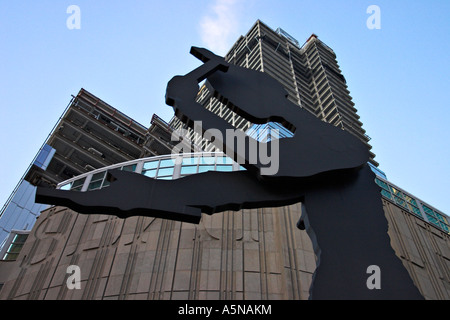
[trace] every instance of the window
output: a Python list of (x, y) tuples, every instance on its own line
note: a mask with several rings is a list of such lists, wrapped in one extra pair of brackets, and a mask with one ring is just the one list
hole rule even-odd
[(125, 171), (134, 172), (136, 170), (136, 166), (138, 165), (135, 164), (131, 164), (133, 165), (130, 165), (122, 167), (122, 170)]
[(397, 204), (405, 208), (407, 208), (406, 203), (404, 200), (403, 195), (403, 193), (395, 188), (391, 186), (391, 192), (394, 196), (394, 200), (396, 203)]
[(199, 158), (197, 157), (187, 157), (182, 159), (181, 167), (180, 171), (180, 175), (186, 175), (193, 174), (197, 173), (197, 165)]
[(157, 179), (164, 180), (172, 180), (173, 179), (172, 176), (162, 176), (160, 177), (159, 175)]
[(435, 210), (426, 205), (422, 203), (419, 204), (418, 201), (407, 194), (399, 190), (395, 187), (386, 183), (376, 177), (375, 182), (382, 188), (381, 193), (384, 197), (389, 199), (394, 202), (398, 205), (406, 209), (410, 212), (421, 218), (425, 218), (422, 213), (419, 207), (421, 205), (425, 214), (427, 221), (433, 224), (446, 232), (450, 233), (450, 226), (446, 217)]
[(428, 220), (428, 221), (447, 232), (450, 232), (450, 227), (447, 220), (443, 215), (424, 204), (422, 204), (422, 208), (423, 208)]
[(198, 164), (203, 165), (214, 165), (215, 161), (216, 161), (216, 157), (212, 156), (213, 157), (201, 157), (200, 159), (200, 163)]
[(197, 165), (198, 161), (198, 157), (193, 157), (191, 158), (184, 158), (182, 159), (182, 163), (183, 167), (185, 165)]
[(145, 162), (143, 166), (143, 170), (154, 169), (156, 169), (158, 166), (159, 161), (157, 160), (155, 161)]
[(214, 171), (215, 170), (215, 166), (213, 165), (203, 165), (199, 166), (198, 174), (199, 173), (210, 171)]
[(169, 177), (167, 176), (173, 177), (174, 167), (170, 167), (168, 168), (160, 168), (158, 171), (158, 178), (165, 177)]
[(233, 171), (233, 166), (231, 165), (217, 165), (216, 167), (216, 171), (227, 172), (229, 172)]
[(233, 160), (231, 158), (227, 157), (217, 157), (217, 165), (227, 164), (231, 165), (233, 164)]
[(218, 159), (214, 156), (204, 156), (199, 159), (199, 164), (198, 173), (200, 173), (210, 171), (215, 171), (215, 167), (216, 159)]
[(195, 165), (193, 166), (182, 166), (181, 169), (180, 174), (183, 175), (193, 174), (197, 173), (197, 166)]
[(156, 175), (156, 173), (159, 162), (157, 159), (156, 161), (152, 161), (146, 162), (143, 164), (142, 174), (151, 178), (154, 178)]
[(72, 185), (72, 183), (68, 183), (60, 187), (60, 190), (70, 190)]
[(260, 142), (268, 142), (276, 139), (293, 137), (294, 133), (286, 128), (281, 123), (275, 122), (270, 122), (263, 124), (253, 124), (245, 133), (252, 138)]
[(392, 198), (391, 194), (387, 191), (383, 189), (381, 190), (381, 194), (385, 197), (389, 199), (393, 199)]
[(81, 191), (82, 188), (86, 178), (82, 178), (82, 179), (77, 180), (73, 182), (70, 190), (73, 191)]
[(381, 192), (382, 196), (383, 196), (389, 199), (393, 199), (392, 198), (388, 184), (381, 180), (377, 178), (375, 180), (378, 185), (382, 188)]
[(160, 163), (159, 167), (162, 168), (169, 167), (173, 167), (175, 164), (175, 160), (173, 159), (163, 159), (165, 160), (161, 160)]
[(420, 217), (422, 217), (420, 210), (418, 207), (416, 200), (405, 194), (404, 193), (404, 197), (406, 201), (407, 206), (410, 212), (411, 212), (419, 216)]
[(50, 145), (46, 144), (44, 146), (38, 155), (34, 163), (34, 165), (35, 165), (44, 170), (46, 170), (48, 165), (56, 151), (57, 150), (53, 149)]
[(88, 191), (97, 189), (101, 188), (104, 178), (106, 174), (106, 170), (105, 172), (102, 172), (94, 174), (92, 177), (88, 187)]
[(16, 234), (14, 237), (3, 258), (3, 260), (16, 260), (28, 236), (28, 232), (27, 234)]
[(142, 174), (143, 174), (148, 177), (153, 178), (156, 176), (156, 171), (158, 170), (154, 169), (150, 169), (152, 170), (146, 170), (144, 171), (143, 169)]
[(112, 178), (111, 174), (107, 171), (106, 170), (106, 175), (103, 181), (103, 183), (101, 187), (102, 188), (104, 188), (110, 186), (112, 179)]

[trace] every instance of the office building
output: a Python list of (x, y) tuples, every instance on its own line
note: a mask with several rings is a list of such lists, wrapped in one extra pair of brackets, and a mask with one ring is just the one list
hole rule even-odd
[(170, 138), (171, 134), (166, 123), (155, 114), (152, 119), (150, 128), (145, 127), (124, 114), (84, 89), (81, 89), (77, 95), (73, 97), (51, 131), (48, 137), (4, 205), (0, 214), (0, 259), (4, 259), (7, 247), (17, 234), (32, 228), (37, 217), (46, 206), (34, 203), (35, 185), (46, 184), (55, 187), (58, 183), (98, 168), (151, 155), (165, 154), (171, 151)]
[[(307, 232), (296, 227), (303, 208), (300, 203), (290, 206), (232, 211), (203, 216), (199, 225), (146, 217), (133, 217), (126, 219), (105, 215), (83, 215), (65, 207), (52, 206), (41, 214), (26, 240), (20, 233), (11, 245), (15, 261), (0, 261), (0, 299), (252, 299), (256, 300), (279, 299), (309, 299), (309, 289), (317, 260)], [(226, 57), (230, 62), (248, 66), (258, 66), (258, 70), (278, 75), (289, 93), (289, 99), (319, 117), (356, 135), (369, 146), (367, 137), (358, 119), (332, 51), (314, 36), (302, 46), (283, 30), (274, 31), (258, 21), (245, 37), (241, 37)], [(380, 196), (387, 219), (393, 248), (422, 294), (428, 299), (450, 299), (450, 247), (449, 218), (434, 207), (388, 181), (385, 175), (378, 169), (372, 155), (371, 167), (377, 173), (376, 182), (380, 187)], [(85, 172), (58, 184), (58, 188), (85, 191), (108, 187), (107, 170), (120, 168), (158, 179), (182, 179), (185, 175), (198, 174), (209, 170), (224, 171), (236, 171), (244, 169), (220, 153), (210, 151), (208, 143), (201, 140), (194, 141), (200, 152), (194, 152), (180, 162), (175, 162), (169, 153), (157, 155), (156, 148), (170, 147), (169, 137), (175, 128), (183, 128), (174, 118), (167, 127), (163, 120), (154, 117), (154, 123), (159, 126), (148, 141), (160, 146), (143, 144), (144, 152), (138, 157)], [(197, 96), (207, 107), (234, 122), (236, 126), (262, 139), (269, 137), (268, 128), (277, 128), (276, 124), (257, 128), (225, 110), (208, 96), (204, 87)], [(70, 274), (67, 267), (77, 265), (80, 271), (80, 289), (74, 289), (66, 284)]]
[[(348, 131), (366, 144), (369, 150), (373, 147), (369, 143), (370, 139), (363, 128), (355, 107), (347, 87), (346, 81), (340, 70), (334, 51), (329, 47), (313, 33), (301, 47), (297, 40), (280, 28), (274, 31), (262, 22), (258, 20), (246, 35), (240, 37), (225, 57), (225, 60), (236, 65), (267, 73), (280, 82), (286, 90), (290, 101), (313, 114), (320, 119)], [(228, 121), (234, 126), (244, 131), (253, 130), (258, 126), (249, 122), (228, 109), (203, 86), (198, 96), (198, 102), (202, 104), (209, 110), (219, 115)], [(205, 150), (212, 151), (213, 146), (189, 129), (189, 138)], [(173, 118), (170, 124), (173, 128), (185, 128), (178, 118)], [(370, 163), (377, 167), (378, 163), (374, 160), (375, 156), (370, 150)], [(278, 126), (288, 137), (290, 133)]]

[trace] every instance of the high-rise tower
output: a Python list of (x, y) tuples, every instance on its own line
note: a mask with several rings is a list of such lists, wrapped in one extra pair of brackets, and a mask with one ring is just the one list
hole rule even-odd
[[(368, 143), (370, 139), (363, 128), (346, 84), (345, 78), (341, 72), (334, 51), (325, 44), (313, 33), (301, 47), (298, 41), (280, 28), (275, 31), (258, 20), (246, 35), (240, 37), (225, 57), (227, 61), (236, 65), (267, 73), (280, 82), (287, 91), (289, 100), (300, 107), (310, 112), (320, 119), (346, 130), (364, 142), (370, 150), (372, 146)], [(224, 106), (208, 92), (207, 88), (203, 87), (199, 92), (198, 101), (208, 109), (226, 119), (236, 127), (246, 131), (252, 128), (252, 124), (235, 114)], [(193, 141), (207, 149), (207, 141), (200, 142), (198, 136), (194, 136)], [(175, 117), (172, 121), (174, 128), (183, 126)], [(371, 152), (370, 162), (377, 167), (378, 163), (374, 160), (375, 154)]]

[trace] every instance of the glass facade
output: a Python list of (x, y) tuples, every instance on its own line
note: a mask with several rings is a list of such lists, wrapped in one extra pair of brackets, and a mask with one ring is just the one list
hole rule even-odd
[(55, 155), (56, 150), (46, 143), (42, 148), (38, 155), (33, 163), (33, 165), (34, 165), (44, 170), (46, 170), (48, 165), (53, 157), (54, 153)]
[(448, 218), (444, 215), (437, 211), (437, 210), (433, 209), (427, 205), (422, 203), (422, 207), (424, 211), (428, 221), (440, 227), (447, 232), (450, 233), (450, 226)]
[(20, 252), (25, 242), (28, 237), (28, 233), (16, 233), (12, 232), (13, 238), (10, 244), (7, 244), (7, 248), (3, 250), (1, 259), (4, 260), (16, 260), (16, 259)]
[(386, 174), (377, 167), (373, 165), (373, 164), (369, 162), (370, 163), (368, 163), (373, 172), (377, 175), (382, 177), (383, 179), (387, 180), (387, 178)]
[(211, 171), (231, 172), (244, 169), (231, 159), (221, 153), (195, 153), (182, 157), (173, 157), (169, 155), (138, 159), (125, 163), (114, 165), (87, 173), (66, 181), (58, 185), (59, 189), (80, 191), (93, 190), (105, 187), (109, 185), (107, 171), (117, 169), (135, 172), (151, 178), (171, 180), (181, 178), (188, 175)]
[(13, 229), (20, 230), (30, 230), (34, 224), (38, 215), (39, 215), (41, 211), (48, 207), (47, 205), (37, 204), (34, 201), (36, 187), (32, 186), (29, 182), (23, 180), (15, 191), (15, 192), (7, 206), (6, 205), (0, 218), (0, 248), (2, 247), (5, 240)]
[[(41, 211), (48, 207), (48, 205), (38, 204), (34, 202), (36, 187), (32, 185), (22, 178), (3, 207), (0, 216), (0, 249), (2, 248), (8, 236), (13, 229), (18, 230), (31, 230), (35, 222)], [(45, 144), (40, 150), (32, 164), (46, 171), (46, 169), (56, 151), (50, 145)]]
[(449, 218), (447, 216), (436, 209), (416, 198), (387, 181), (378, 176), (377, 176), (375, 180), (377, 184), (381, 187), (381, 193), (382, 197), (392, 202), (403, 209), (413, 214), (435, 226), (449, 234), (450, 232)]
[(272, 140), (277, 139), (293, 137), (294, 133), (286, 128), (281, 124), (277, 122), (269, 122), (264, 124), (253, 124), (246, 132), (247, 135), (260, 142), (268, 142)]

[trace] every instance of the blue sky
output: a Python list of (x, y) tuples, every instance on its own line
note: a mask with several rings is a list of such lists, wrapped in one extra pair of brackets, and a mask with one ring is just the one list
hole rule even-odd
[[(282, 27), (302, 44), (313, 32), (334, 50), (361, 119), (369, 136), (380, 167), (395, 184), (447, 214), (450, 210), (447, 194), (450, 189), (449, 144), (450, 130), (447, 122), (450, 115), (448, 99), (450, 66), (449, 58), (450, 46), (450, 0), (389, 1), (379, 0), (288, 1), (284, 0), (177, 0), (156, 1), (150, 0), (110, 1), (62, 0), (0, 0), (0, 114), (2, 121), (0, 140), (2, 151), (0, 167), (0, 204), (4, 203), (74, 94), (84, 88), (144, 125), (149, 127), (151, 116), (155, 113), (168, 121), (173, 115), (172, 109), (163, 103), (167, 83), (174, 75), (185, 74), (200, 63), (188, 53), (191, 45), (202, 46), (222, 54), (259, 19), (274, 29)], [(381, 29), (369, 29), (365, 24), (370, 15), (366, 11), (371, 4), (380, 7)], [(68, 29), (66, 22), (71, 15), (66, 12), (71, 4), (81, 9), (80, 29)]]

